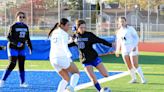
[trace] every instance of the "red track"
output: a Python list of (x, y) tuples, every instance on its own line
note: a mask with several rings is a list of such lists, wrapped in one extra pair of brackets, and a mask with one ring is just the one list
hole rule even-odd
[(143, 51), (154, 52), (164, 52), (164, 43), (153, 43), (148, 42), (144, 43), (139, 43), (139, 51)]

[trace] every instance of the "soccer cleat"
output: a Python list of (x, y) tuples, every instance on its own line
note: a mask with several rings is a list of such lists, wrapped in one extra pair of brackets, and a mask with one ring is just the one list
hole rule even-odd
[(137, 80), (135, 79), (132, 79), (132, 80), (128, 82), (132, 84), (134, 83), (137, 83)]
[(28, 84), (24, 83), (19, 85), (21, 86), (20, 87), (24, 88), (28, 87)]
[(4, 80), (0, 80), (0, 87), (3, 87), (4, 85)]
[(145, 80), (146, 79), (142, 80), (141, 81), (142, 84), (146, 84), (148, 82)]
[(71, 86), (69, 86), (66, 88), (66, 92), (74, 92), (74, 88)]

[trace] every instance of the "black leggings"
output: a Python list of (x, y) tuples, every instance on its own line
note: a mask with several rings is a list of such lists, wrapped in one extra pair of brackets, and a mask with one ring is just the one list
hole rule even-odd
[(18, 60), (19, 73), (20, 75), (21, 82), (22, 84), (25, 80), (24, 76), (25, 78), (24, 68), (25, 56), (21, 56), (15, 57), (17, 56), (11, 56), (10, 58), (9, 56), (10, 63), (7, 68), (5, 74), (4, 72), (4, 77), (3, 75), (2, 80), (6, 80), (9, 75), (14, 68), (15, 68), (17, 61)]

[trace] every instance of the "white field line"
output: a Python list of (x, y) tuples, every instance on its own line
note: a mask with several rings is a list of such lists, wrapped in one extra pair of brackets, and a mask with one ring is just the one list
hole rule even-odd
[[(103, 83), (109, 81), (114, 80), (118, 78), (122, 78), (121, 77), (129, 75), (129, 72), (127, 70), (126, 72), (122, 72), (122, 73), (111, 76), (107, 77), (108, 78), (103, 78), (98, 80), (99, 83)], [(81, 84), (75, 87), (76, 92), (78, 90), (84, 89), (88, 87), (93, 86), (93, 83), (92, 82), (88, 82), (88, 83)]]

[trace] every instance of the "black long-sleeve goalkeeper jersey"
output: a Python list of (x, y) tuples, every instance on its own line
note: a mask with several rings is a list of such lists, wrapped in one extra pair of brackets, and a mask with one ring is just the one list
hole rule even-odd
[(78, 34), (76, 35), (77, 39), (77, 42), (76, 42), (78, 46), (78, 47), (80, 50), (80, 59), (82, 60), (79, 60), (83, 63), (91, 62), (95, 60), (98, 56), (97, 52), (93, 49), (92, 45), (96, 43), (101, 43), (110, 47), (112, 47), (112, 44), (98, 37), (92, 33), (90, 32), (86, 32), (83, 34)]
[[(21, 22), (17, 22), (11, 26), (9, 30), (8, 36), (7, 36), (9, 43), (9, 47), (15, 49), (21, 50), (25, 48), (25, 44), (26, 42), (28, 46), (32, 51), (32, 46), (29, 35), (29, 30), (27, 25)], [(22, 47), (18, 47), (18, 43), (23, 43), (23, 46)]]

